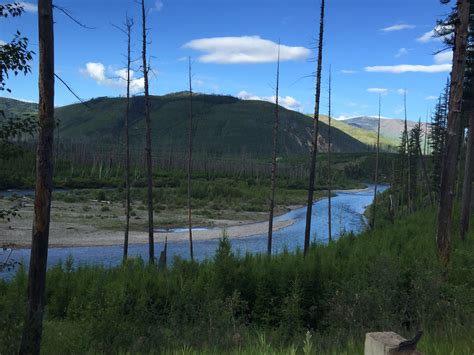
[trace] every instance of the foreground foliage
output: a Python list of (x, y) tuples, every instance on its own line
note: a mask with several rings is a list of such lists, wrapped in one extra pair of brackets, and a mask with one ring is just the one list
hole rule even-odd
[[(116, 352), (147, 352), (190, 353), (201, 351), (212, 353), (228, 352), (245, 353), (362, 353), (365, 331), (392, 330), (409, 337), (419, 329), (426, 331), (419, 348), (429, 354), (471, 354), (474, 350), (474, 341), (471, 336), (474, 330), (474, 244), (472, 231), (465, 243), (455, 243), (452, 261), (447, 272), (440, 268), (436, 259), (434, 238), (435, 210), (422, 210), (395, 223), (382, 225), (375, 232), (367, 232), (358, 237), (347, 235), (328, 246), (313, 245), (305, 260), (300, 252), (276, 255), (270, 259), (263, 255), (239, 257), (233, 254), (228, 239), (223, 240), (213, 260), (199, 263), (176, 259), (171, 267), (165, 271), (146, 265), (140, 260), (134, 260), (121, 267), (111, 269), (95, 266), (73, 268), (72, 260), (49, 270), (43, 353)], [(0, 283), (0, 348), (3, 353), (15, 352), (18, 345), (25, 301), (26, 277), (24, 270), (20, 270), (13, 281)]]

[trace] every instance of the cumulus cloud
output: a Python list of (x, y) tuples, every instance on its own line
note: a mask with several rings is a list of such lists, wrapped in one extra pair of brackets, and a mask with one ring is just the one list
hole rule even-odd
[(20, 5), (23, 6), (24, 11), (26, 12), (33, 13), (37, 13), (37, 5), (36, 3), (24, 2), (19, 2)]
[(451, 51), (446, 51), (434, 55), (434, 60), (437, 64), (441, 64), (452, 63), (453, 56), (453, 52)]
[[(277, 61), (278, 44), (269, 40), (262, 39), (258, 36), (243, 36), (239, 37), (219, 37), (196, 39), (186, 43), (183, 47), (206, 53), (198, 57), (199, 61), (205, 63), (234, 64), (268, 63)], [(285, 45), (280, 45), (280, 61), (286, 61), (304, 59), (308, 58), (311, 54), (310, 50), (304, 47), (293, 47)]]
[[(286, 97), (279, 96), (279, 105), (291, 110), (299, 111), (301, 112), (303, 108), (301, 103), (294, 98), (290, 96), (284, 96)], [(258, 96), (244, 90), (237, 93), (237, 97), (242, 100), (254, 100), (267, 101), (272, 103), (276, 103), (276, 95), (270, 96)]]
[(344, 69), (340, 71), (342, 74), (355, 74), (358, 72), (354, 70), (348, 70)]
[(409, 49), (405, 48), (400, 48), (396, 54), (395, 55), (396, 58), (400, 58), (401, 57), (409, 54)]
[(434, 41), (439, 41), (449, 36), (452, 36), (452, 34), (447, 35), (443, 36), (439, 36), (438, 33), (448, 32), (452, 30), (452, 25), (447, 25), (445, 26), (441, 25), (437, 25), (435, 28), (427, 32), (426, 32), (415, 40), (422, 43), (426, 43)]
[(438, 99), (438, 97), (433, 95), (431, 95), (426, 97), (425, 96), (425, 100), (434, 100)]
[(397, 89), (396, 92), (401, 95), (405, 95), (403, 94), (407, 93), (409, 92), (405, 89)]
[[(110, 67), (106, 69), (103, 63), (97, 62), (88, 62), (85, 68), (81, 68), (80, 72), (87, 77), (89, 77), (95, 81), (99, 85), (108, 87), (116, 89), (122, 89), (126, 88), (127, 70), (123, 69), (114, 70)], [(132, 94), (137, 93), (143, 91), (144, 87), (144, 78), (135, 78), (135, 72), (131, 70), (130, 73), (130, 90)]]
[(383, 66), (371, 66), (365, 67), (365, 71), (370, 72), (387, 73), (391, 73), (398, 74), (410, 72), (428, 73), (432, 73), (451, 72), (451, 64), (445, 64), (423, 65), (417, 65), (401, 64), (403, 65)]
[(416, 26), (408, 24), (406, 24), (400, 23), (402, 24), (397, 24), (380, 29), (380, 31), (385, 32), (391, 32), (404, 30), (408, 29), (412, 29), (416, 27)]
[(378, 93), (384, 95), (388, 93), (388, 89), (384, 88), (369, 88), (368, 87), (367, 92), (372, 93)]

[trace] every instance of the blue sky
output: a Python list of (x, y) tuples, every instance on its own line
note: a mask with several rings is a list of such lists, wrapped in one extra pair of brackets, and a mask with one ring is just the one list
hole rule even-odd
[[(274, 99), (276, 49), (279, 39), (282, 45), (280, 102), (288, 107), (304, 112), (314, 112), (314, 79), (309, 77), (315, 70), (315, 48), (318, 29), (320, 0), (294, 0), (290, 1), (270, 0), (147, 0), (151, 64), (154, 71), (150, 83), (150, 92), (156, 95), (185, 90), (187, 86), (187, 56), (193, 57), (194, 91), (238, 96), (249, 99), (259, 98), (270, 100)], [(322, 114), (327, 112), (327, 79), (330, 64), (333, 72), (333, 115), (339, 118), (377, 114), (378, 95), (382, 94), (382, 115), (386, 117), (403, 117), (403, 90), (407, 89), (408, 115), (411, 120), (424, 119), (428, 108), (433, 106), (448, 77), (450, 68), (450, 52), (435, 56), (432, 54), (443, 47), (440, 41), (429, 36), (437, 20), (449, 12), (449, 6), (441, 5), (438, 0), (327, 0), (323, 69)], [(56, 0), (55, 4), (68, 10), (75, 18), (95, 29), (89, 30), (78, 26), (60, 12), (55, 9), (55, 30), (56, 72), (84, 99), (102, 96), (124, 95), (123, 70), (126, 44), (124, 35), (110, 24), (122, 24), (126, 13), (135, 18), (133, 41), (134, 58), (140, 58), (140, 34), (141, 22), (138, 3), (134, 0)], [(1, 19), (0, 41), (8, 42), (17, 29), (30, 38), (31, 49), (38, 51), (36, 1), (25, 2), (26, 13), (20, 18)], [(13, 92), (0, 95), (37, 102), (37, 61), (35, 56), (31, 75), (11, 77), (7, 84)], [(76, 102), (75, 98), (57, 80), (55, 104), (60, 106)], [(134, 90), (138, 95), (141, 91), (142, 82), (139, 72), (134, 72)], [(140, 70), (138, 60), (134, 71)]]

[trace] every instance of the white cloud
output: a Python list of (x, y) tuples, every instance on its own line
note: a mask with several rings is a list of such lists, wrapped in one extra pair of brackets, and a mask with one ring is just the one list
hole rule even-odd
[[(184, 48), (192, 49), (206, 53), (198, 58), (199, 61), (204, 63), (233, 64), (268, 63), (277, 61), (278, 44), (269, 40), (262, 39), (258, 36), (242, 36), (240, 37), (220, 37), (196, 39), (184, 44)], [(284, 61), (304, 59), (308, 58), (311, 54), (310, 50), (304, 47), (293, 47), (282, 45), (280, 47), (280, 60)]]
[(33, 13), (37, 13), (37, 4), (32, 3), (28, 2), (19, 2), (20, 5), (23, 6), (24, 11), (27, 12)]
[(405, 48), (400, 48), (396, 54), (395, 55), (396, 58), (400, 58), (401, 57), (409, 54), (409, 49)]
[[(299, 111), (301, 112), (303, 108), (301, 103), (291, 96), (287, 96), (283, 97), (279, 96), (279, 105), (291, 110)], [(242, 100), (254, 100), (267, 101), (272, 103), (276, 103), (276, 95), (270, 96), (258, 96), (244, 90), (237, 93), (237, 97)]]
[(438, 99), (438, 97), (433, 95), (431, 95), (426, 97), (425, 96), (425, 100), (434, 100)]
[[(81, 68), (80, 71), (82, 74), (93, 79), (98, 84), (103, 86), (110, 87), (116, 89), (122, 89), (126, 88), (127, 69), (122, 69), (114, 70), (109, 67), (106, 71), (106, 67), (102, 63), (98, 62), (88, 62), (85, 68)], [(135, 78), (135, 72), (131, 70), (130, 73), (130, 90), (132, 94), (137, 93), (144, 90), (144, 78)]]
[(384, 88), (369, 88), (368, 87), (367, 92), (372, 93), (378, 93), (384, 95), (388, 93), (388, 89)]
[(423, 43), (427, 43), (433, 41), (439, 41), (445, 38), (445, 37), (452, 36), (452, 34), (445, 36), (438, 36), (437, 33), (446, 30), (448, 31), (452, 29), (451, 25), (444, 26), (440, 25), (437, 25), (434, 29), (424, 33), (420, 37), (416, 38), (416, 41)]
[(408, 90), (404, 89), (397, 89), (396, 92), (401, 95), (405, 95), (403, 94), (408, 93)]
[(7, 43), (2, 40), (0, 40), (0, 46), (3, 46)]
[(453, 52), (451, 51), (446, 51), (434, 55), (434, 60), (437, 64), (441, 64), (452, 63), (453, 56)]
[(404, 30), (408, 29), (412, 29), (416, 27), (417, 26), (406, 24), (400, 23), (402, 24), (398, 24), (387, 27), (381, 29), (382, 32), (391, 32)]
[(385, 66), (371, 66), (365, 67), (365, 71), (369, 72), (388, 73), (392, 73), (397, 74), (411, 72), (429, 73), (433, 73), (450, 72), (451, 70), (451, 64), (445, 64), (423, 65), (415, 65), (401, 64), (403, 65)]
[(153, 8), (157, 11), (161, 11), (163, 7), (163, 2), (160, 0), (156, 0), (155, 3), (155, 7)]
[(344, 69), (340, 71), (341, 73), (346, 74), (355, 74), (358, 72), (354, 70), (348, 70)]

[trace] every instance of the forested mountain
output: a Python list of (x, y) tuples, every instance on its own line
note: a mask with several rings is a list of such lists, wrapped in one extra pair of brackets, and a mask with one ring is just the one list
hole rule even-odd
[[(243, 100), (230, 96), (196, 94), (193, 99), (193, 109), (195, 121), (194, 146), (195, 153), (219, 156), (230, 155), (245, 155), (255, 157), (270, 156), (272, 140), (271, 134), (274, 116), (274, 104), (262, 101)], [(123, 136), (125, 98), (100, 97), (89, 101), (84, 104), (75, 104), (57, 108), (55, 114), (60, 123), (60, 139), (103, 144), (117, 144)], [(189, 111), (189, 98), (186, 93), (176, 93), (163, 96), (150, 96), (153, 147), (159, 152), (185, 153), (187, 144), (187, 135)], [(298, 112), (281, 108), (280, 115), (281, 127), (279, 141), (279, 155), (287, 155), (308, 154), (311, 136), (312, 119)], [(142, 149), (145, 135), (144, 102), (143, 97), (136, 96), (131, 99), (131, 114), (130, 121), (131, 143), (134, 149)], [(359, 152), (367, 150), (366, 145), (334, 127), (332, 135), (333, 150), (337, 152)], [(328, 126), (322, 122), (320, 128), (319, 148), (326, 151)], [(20, 107), (15, 100), (16, 108)], [(2, 99), (8, 103), (9, 99)]]

